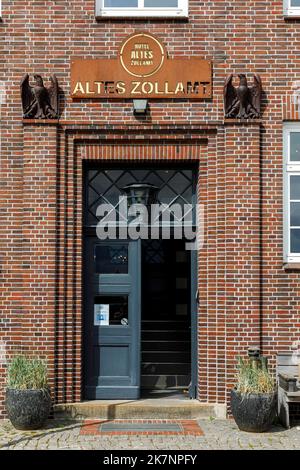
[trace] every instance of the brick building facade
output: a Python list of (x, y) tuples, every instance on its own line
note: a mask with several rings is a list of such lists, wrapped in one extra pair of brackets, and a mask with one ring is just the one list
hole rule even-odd
[[(115, 164), (133, 163), (136, 168), (166, 164), (183, 166), (192, 163), (198, 167), (198, 200), (205, 205), (205, 244), (198, 254), (197, 284), (199, 301), (197, 319), (197, 399), (203, 402), (225, 404), (234, 379), (236, 355), (245, 354), (249, 345), (258, 344), (274, 366), (276, 353), (292, 349), (292, 343), (300, 338), (300, 286), (298, 257), (284, 257), (283, 154), (283, 129), (292, 121), (300, 133), (300, 117), (297, 106), (297, 82), (300, 78), (300, 19), (282, 12), (287, 3), (280, 0), (189, 1), (187, 17), (95, 17), (95, 0), (2, 1), (2, 20), (0, 25), (1, 129), (1, 302), (0, 339), (3, 352), (0, 367), (0, 399), (3, 404), (7, 360), (17, 352), (32, 353), (48, 359), (53, 395), (57, 403), (83, 400), (83, 262), (82, 234), (84, 162)], [(201, 57), (212, 62), (212, 98), (196, 101), (187, 99), (149, 100), (150, 111), (144, 119), (138, 119), (132, 113), (132, 99), (71, 100), (70, 63), (73, 56), (89, 59), (115, 58), (123, 41), (136, 31), (147, 31), (163, 42), (170, 58)], [(254, 73), (261, 75), (263, 90), (261, 119), (224, 119), (223, 88), (227, 74), (245, 72), (250, 82)], [(54, 72), (58, 78), (60, 119), (22, 119), (20, 80), (25, 73), (40, 73), (46, 80)], [(1, 404), (0, 415), (5, 415)]]

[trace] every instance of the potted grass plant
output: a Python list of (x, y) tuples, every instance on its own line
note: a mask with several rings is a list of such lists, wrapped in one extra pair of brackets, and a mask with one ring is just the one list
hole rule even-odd
[(275, 385), (275, 380), (269, 372), (265, 361), (239, 358), (237, 369), (237, 379), (236, 386), (231, 391), (231, 411), (236, 423), (240, 430), (251, 432), (264, 432), (268, 430), (272, 424), (276, 415), (276, 407), (277, 397)]
[(47, 366), (46, 362), (37, 358), (27, 358), (23, 356), (15, 356), (12, 360), (8, 367), (6, 398), (5, 404), (9, 419), (16, 429), (25, 430), (29, 430), (38, 429), (42, 427), (49, 415), (51, 408), (51, 401), (50, 390), (48, 385)]

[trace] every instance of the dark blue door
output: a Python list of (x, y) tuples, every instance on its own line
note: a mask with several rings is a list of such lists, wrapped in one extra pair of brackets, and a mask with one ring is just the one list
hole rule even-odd
[(101, 241), (95, 237), (87, 237), (84, 262), (85, 266), (85, 393), (86, 399), (137, 399), (140, 395), (140, 359), (141, 275), (141, 241), (117, 240)]

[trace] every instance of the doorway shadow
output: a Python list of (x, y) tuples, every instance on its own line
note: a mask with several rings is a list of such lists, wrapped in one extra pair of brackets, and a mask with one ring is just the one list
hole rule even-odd
[(182, 390), (176, 389), (172, 390), (166, 389), (167, 390), (159, 389), (155, 390), (149, 389), (142, 389), (141, 392), (141, 399), (152, 399), (159, 400), (168, 399), (185, 400), (189, 399), (189, 394), (188, 390)]

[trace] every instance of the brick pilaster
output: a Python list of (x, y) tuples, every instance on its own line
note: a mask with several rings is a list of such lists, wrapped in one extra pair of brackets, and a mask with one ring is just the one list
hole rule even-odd
[(22, 328), (20, 342), (20, 348), (23, 353), (30, 354), (43, 358), (47, 358), (52, 386), (53, 386), (56, 343), (57, 339), (55, 335), (57, 266), (56, 250), (57, 238), (57, 127), (54, 122), (47, 124), (25, 123), (23, 131), (24, 153), (23, 178), (22, 253), (23, 288), (22, 297), (23, 309)]
[(226, 307), (225, 354), (227, 391), (231, 388), (234, 380), (236, 358), (240, 355), (246, 355), (248, 346), (253, 345), (261, 346), (261, 314), (260, 310), (261, 294), (260, 274), (261, 258), (261, 209), (260, 166), (260, 123), (233, 123), (225, 126), (225, 208), (226, 212), (225, 223), (225, 249), (226, 279), (225, 287)]

